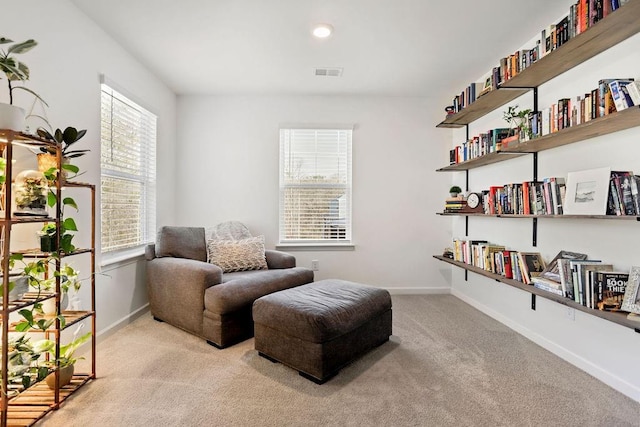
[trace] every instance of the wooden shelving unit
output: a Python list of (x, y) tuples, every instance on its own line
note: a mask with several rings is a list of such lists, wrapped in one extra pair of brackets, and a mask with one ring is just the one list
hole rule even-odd
[(582, 33), (569, 40), (559, 48), (540, 59), (514, 77), (502, 83), (499, 89), (489, 92), (459, 112), (446, 117), (437, 127), (448, 128), (455, 128), (462, 127), (473, 122), (487, 113), (515, 99), (528, 91), (541, 85), (632, 36), (640, 32), (640, 3), (636, 1), (630, 1), (624, 6)]
[[(0, 297), (0, 320), (2, 324), (1, 354), (3, 359), (0, 368), (2, 378), (1, 384), (3, 392), (0, 398), (0, 423), (2, 427), (9, 425), (26, 426), (34, 424), (52, 410), (58, 409), (62, 402), (89, 381), (96, 377), (95, 354), (96, 345), (95, 300), (95, 186), (87, 183), (67, 182), (63, 179), (56, 182), (55, 188), (51, 187), (60, 201), (64, 188), (83, 188), (89, 190), (91, 194), (91, 248), (76, 249), (73, 253), (59, 253), (60, 260), (51, 263), (53, 270), (59, 269), (63, 258), (87, 254), (91, 255), (90, 264), (91, 309), (81, 311), (61, 311), (61, 293), (59, 280), (56, 281), (55, 292), (28, 292), (19, 299), (10, 301), (8, 288), (9, 276), (3, 277), (4, 290)], [(91, 348), (91, 371), (87, 373), (75, 373), (69, 386), (59, 387), (59, 372), (55, 367), (52, 371), (56, 377), (56, 387), (53, 391), (43, 382), (36, 383), (25, 389), (8, 381), (8, 341), (9, 333), (17, 333), (13, 327), (16, 322), (9, 320), (10, 314), (31, 306), (35, 303), (55, 299), (57, 311), (66, 319), (64, 327), (56, 320), (48, 330), (29, 330), (28, 334), (43, 334), (55, 341), (57, 350), (60, 345), (60, 332), (86, 320), (90, 320), (92, 333)], [(12, 253), (21, 253), (24, 258), (48, 258), (52, 253), (43, 253), (38, 249), (27, 249), (12, 252), (10, 247), (12, 228), (21, 224), (52, 222), (59, 226), (62, 217), (61, 203), (57, 203), (55, 217), (43, 217), (13, 216), (11, 207), (12, 193), (11, 181), (14, 176), (13, 165), (14, 148), (21, 146), (35, 151), (42, 146), (53, 148), (57, 151), (58, 169), (61, 164), (61, 148), (58, 144), (24, 133), (0, 129), (0, 151), (6, 162), (5, 174), (8, 185), (4, 185), (4, 196), (1, 200), (0, 231), (4, 240), (1, 247), (0, 259), (3, 271), (9, 271), (9, 258)], [(55, 315), (48, 318), (55, 319)]]
[(521, 282), (490, 272), (478, 267), (461, 262), (442, 256), (434, 255), (434, 258), (463, 269), (519, 289), (524, 291), (567, 306), (579, 311), (595, 316), (632, 329), (639, 331), (640, 323), (627, 319), (627, 312), (613, 312), (597, 310), (586, 307), (570, 299), (536, 288), (532, 285), (527, 285)]

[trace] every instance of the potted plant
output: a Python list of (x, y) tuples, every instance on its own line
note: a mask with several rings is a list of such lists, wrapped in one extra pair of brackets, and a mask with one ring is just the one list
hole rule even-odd
[(0, 45), (4, 45), (11, 44), (5, 49), (0, 49), (0, 70), (4, 73), (7, 80), (9, 99), (9, 104), (4, 103), (0, 103), (0, 129), (22, 130), (24, 128), (25, 112), (22, 108), (13, 105), (14, 97), (14, 90), (23, 90), (32, 94), (45, 105), (47, 105), (45, 101), (36, 93), (27, 87), (20, 85), (13, 85), (16, 81), (24, 82), (29, 79), (30, 71), (26, 64), (16, 59), (15, 55), (22, 54), (27, 52), (37, 45), (37, 42), (32, 39), (17, 43), (5, 37), (0, 37)]
[[(86, 134), (86, 130), (78, 130), (73, 127), (66, 127), (64, 130), (58, 129), (52, 134), (42, 127), (37, 130), (37, 134), (42, 138), (57, 143), (61, 145), (62, 166), (62, 175), (66, 180), (67, 176), (67, 172), (77, 173), (79, 169), (75, 166), (69, 164), (70, 159), (80, 157), (91, 151), (87, 149), (83, 150), (71, 149), (72, 145), (82, 138)], [(57, 169), (56, 149), (52, 147), (40, 147), (41, 153), (37, 155), (39, 170), (44, 173), (53, 169)]]
[(40, 248), (42, 252), (53, 252), (58, 249), (57, 244), (57, 229), (55, 223), (45, 223), (39, 233), (38, 232), (40, 239)]
[(532, 131), (529, 125), (529, 115), (532, 110), (528, 109), (518, 111), (518, 105), (513, 106), (509, 106), (507, 111), (503, 112), (503, 119), (509, 123), (509, 136), (500, 142), (503, 149), (509, 142), (521, 140), (519, 139), (527, 140), (533, 137)]
[[(79, 328), (74, 335), (74, 340), (65, 345), (60, 345), (60, 355), (56, 359), (55, 350), (55, 346), (49, 350), (49, 353), (53, 358), (50, 365), (57, 366), (60, 372), (59, 386), (64, 387), (70, 383), (74, 372), (75, 364), (78, 360), (85, 359), (82, 357), (75, 357), (74, 354), (78, 347), (79, 347), (90, 339), (93, 333), (89, 332), (81, 336), (76, 338), (76, 336), (79, 331)], [(47, 376), (45, 380), (50, 389), (55, 389), (55, 373), (52, 373)]]
[(458, 197), (458, 196), (462, 191), (462, 189), (458, 186), (455, 185), (451, 187), (449, 191), (451, 197)]

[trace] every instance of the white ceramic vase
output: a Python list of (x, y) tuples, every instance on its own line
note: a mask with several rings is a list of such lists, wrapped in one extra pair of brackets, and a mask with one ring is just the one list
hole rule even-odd
[(25, 124), (25, 111), (21, 108), (10, 104), (0, 103), (0, 129), (10, 129), (16, 131), (23, 131)]

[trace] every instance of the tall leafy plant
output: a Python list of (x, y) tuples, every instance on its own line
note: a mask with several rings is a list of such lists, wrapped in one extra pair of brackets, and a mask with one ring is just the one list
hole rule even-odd
[(27, 65), (16, 58), (16, 55), (24, 54), (29, 51), (37, 45), (36, 41), (32, 39), (16, 43), (12, 40), (4, 37), (0, 37), (0, 45), (8, 45), (7, 49), (0, 49), (0, 70), (4, 73), (7, 80), (9, 99), (9, 104), (13, 104), (13, 94), (14, 90), (23, 90), (33, 95), (47, 106), (45, 101), (34, 91), (22, 85), (15, 85), (14, 82), (24, 82), (30, 79), (30, 71)]

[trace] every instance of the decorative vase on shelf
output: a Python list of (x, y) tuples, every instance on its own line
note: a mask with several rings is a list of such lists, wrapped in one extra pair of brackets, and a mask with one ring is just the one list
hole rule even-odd
[(9, 104), (4, 103), (0, 103), (0, 129), (8, 129), (16, 131), (23, 131), (25, 124), (25, 112), (22, 108)]
[[(71, 383), (74, 371), (74, 364), (68, 365), (60, 368), (59, 371), (60, 378), (59, 379), (59, 385), (61, 388)], [(51, 390), (55, 389), (55, 372), (50, 373), (45, 379), (46, 383)]]
[(16, 176), (15, 185), (16, 208), (15, 215), (32, 216), (49, 216), (46, 210), (48, 183), (43, 173), (33, 170), (25, 170)]

